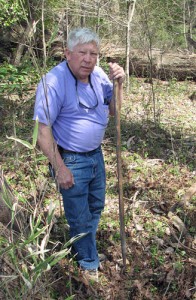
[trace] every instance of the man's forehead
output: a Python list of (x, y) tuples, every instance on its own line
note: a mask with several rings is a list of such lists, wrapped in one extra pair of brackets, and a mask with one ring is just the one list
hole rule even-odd
[(98, 46), (97, 45), (93, 40), (92, 42), (84, 43), (79, 43), (73, 48), (96, 48), (98, 51)]

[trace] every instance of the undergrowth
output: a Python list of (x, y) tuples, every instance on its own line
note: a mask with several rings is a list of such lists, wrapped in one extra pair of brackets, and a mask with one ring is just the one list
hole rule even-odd
[[(106, 204), (97, 235), (98, 250), (106, 255), (107, 259), (100, 274), (100, 282), (96, 285), (87, 285), (82, 280), (73, 257), (69, 253), (70, 248), (68, 227), (65, 220), (60, 196), (53, 181), (49, 176), (47, 160), (35, 146), (35, 136), (32, 143), (33, 124), (32, 120), (35, 88), (34, 83), (26, 93), (22, 87), (22, 94), (15, 90), (13, 94), (8, 83), (9, 93), (4, 90), (0, 105), (1, 123), (1, 165), (6, 179), (21, 207), (25, 208), (28, 227), (27, 233), (21, 232), (15, 243), (14, 237), (2, 235), (0, 249), (3, 259), (11, 264), (6, 270), (1, 267), (1, 290), (4, 291), (5, 299), (23, 299), (44, 299), (40, 292), (44, 291), (49, 299), (130, 299), (135, 300), (158, 299), (168, 300), (195, 299), (195, 224), (195, 195), (190, 196), (187, 206), (179, 206), (171, 216), (170, 211), (175, 203), (180, 203), (189, 188), (195, 183), (196, 173), (196, 143), (195, 134), (196, 130), (195, 103), (188, 98), (194, 90), (194, 84), (188, 81), (178, 82), (174, 80), (166, 82), (154, 80), (156, 111), (157, 117), (155, 122), (152, 100), (151, 86), (142, 79), (131, 77), (131, 94), (125, 94), (121, 114), (121, 147), (125, 225), (127, 258), (126, 271), (122, 264), (121, 246), (119, 230), (118, 186), (117, 175), (115, 121), (111, 118), (102, 146), (105, 158), (107, 178)], [(20, 81), (17, 77), (18, 85), (14, 87), (20, 89)], [(28, 143), (19, 143), (18, 138)], [(10, 80), (6, 76), (6, 84)], [(55, 203), (56, 208), (51, 210)]]

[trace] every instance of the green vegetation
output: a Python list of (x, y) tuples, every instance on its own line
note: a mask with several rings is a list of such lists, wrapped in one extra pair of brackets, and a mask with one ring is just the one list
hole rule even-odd
[[(99, 250), (107, 255), (108, 259), (101, 274), (101, 281), (98, 294), (105, 295), (106, 288), (112, 290), (112, 283), (118, 286), (119, 292), (125, 294), (124, 299), (130, 295), (134, 299), (143, 299), (147, 289), (152, 300), (165, 295), (167, 299), (174, 298), (180, 300), (184, 292), (191, 290), (193, 282), (193, 270), (186, 258), (192, 259), (192, 246), (186, 246), (186, 236), (182, 235), (167, 214), (171, 206), (181, 200), (187, 189), (194, 183), (195, 173), (195, 132), (196, 128), (194, 106), (188, 97), (194, 89), (194, 85), (190, 82), (179, 82), (174, 80), (166, 84), (155, 80), (157, 97), (161, 108), (159, 123), (154, 123), (152, 104), (149, 100), (149, 84), (138, 78), (132, 77), (131, 93), (125, 96), (121, 115), (122, 143), (123, 188), (125, 205), (125, 216), (127, 251), (127, 273), (119, 275), (124, 279), (119, 285), (117, 275), (122, 265), (121, 258), (118, 207), (118, 200), (116, 166), (116, 157), (114, 119), (110, 120), (103, 145), (106, 164), (107, 178), (106, 208), (101, 220), (98, 235), (98, 244)], [(26, 215), (29, 221), (28, 231), (20, 234), (15, 242), (15, 237), (1, 235), (1, 249), (2, 258), (9, 261), (14, 270), (3, 279), (0, 287), (8, 299), (26, 299), (24, 295), (31, 297), (39, 297), (39, 291), (47, 289), (48, 299), (61, 299), (63, 293), (63, 299), (75, 298), (80, 277), (73, 257), (70, 261), (69, 248), (70, 243), (67, 226), (63, 216), (61, 204), (54, 182), (49, 176), (46, 160), (35, 146), (38, 126), (33, 124), (31, 117), (33, 113), (33, 103), (34, 85), (30, 84), (28, 92), (21, 94), (21, 88), (10, 90), (9, 75), (2, 81), (4, 97), (1, 103), (3, 129), (0, 142), (1, 146), (2, 167), (6, 178), (21, 206), (25, 207)], [(189, 238), (193, 242), (195, 233), (194, 218), (195, 196), (190, 201), (190, 206), (177, 209), (176, 214), (184, 224), (189, 233)], [(10, 106), (8, 99), (12, 99), (13, 93), (18, 96), (14, 104), (14, 111), (17, 116), (14, 127), (10, 121), (13, 105)], [(24, 75), (23, 82), (37, 82), (34, 76)], [(83, 286), (83, 297), (90, 293), (89, 298), (92, 292), (90, 288)], [(181, 289), (181, 279), (187, 283), (187, 291)], [(61, 286), (59, 290), (55, 286), (56, 279)], [(149, 278), (143, 287), (143, 278)], [(24, 114), (19, 114), (22, 105)], [(12, 218), (13, 224), (15, 213), (13, 209)], [(8, 291), (10, 284), (13, 289)], [(142, 285), (136, 285), (137, 280)], [(15, 75), (16, 70), (11, 68)], [(57, 275), (60, 271), (61, 277)]]
[[(125, 225), (127, 249), (127, 266), (125, 273), (122, 265), (119, 217), (116, 151), (115, 119), (111, 118), (103, 144), (107, 175), (106, 207), (101, 219), (98, 234), (98, 247), (108, 258), (100, 272), (100, 282), (98, 286), (91, 285), (87, 286), (82, 280), (75, 261), (70, 252), (69, 229), (64, 217), (61, 198), (49, 173), (47, 160), (36, 146), (37, 134), (37, 126), (32, 120), (36, 84), (45, 72), (62, 59), (62, 38), (66, 39), (66, 32), (70, 27), (84, 25), (98, 30), (105, 48), (108, 43), (113, 43), (116, 48), (126, 44), (126, 27), (127, 9), (124, 1), (84, 1), (45, 1), (45, 9), (42, 15), (44, 1), (33, 1), (13, 0), (8, 2), (3, 0), (0, 5), (0, 27), (2, 35), (0, 55), (0, 147), (1, 167), (8, 184), (24, 213), (19, 233), (13, 230), (17, 214), (17, 205), (12, 203), (8, 187), (3, 184), (0, 193), (11, 212), (11, 221), (7, 229), (0, 221), (0, 299), (48, 299), (53, 300), (84, 299), (147, 300), (194, 299), (195, 295), (194, 275), (195, 253), (195, 195), (191, 195), (186, 206), (177, 206), (173, 216), (169, 215), (170, 209), (175, 205), (180, 203), (188, 189), (195, 183), (196, 173), (196, 139), (195, 102), (190, 100), (190, 96), (195, 92), (195, 86), (190, 77), (180, 83), (174, 75), (163, 81), (158, 78), (151, 78), (149, 57), (149, 71), (147, 79), (130, 75), (130, 92), (124, 95), (121, 116), (123, 190), (125, 209)], [(154, 48), (160, 48), (164, 50), (194, 51), (188, 47), (186, 36), (191, 30), (191, 37), (195, 39), (194, 15), (195, 11), (194, 1), (173, 1), (144, 0), (136, 2), (136, 11), (132, 22), (131, 41), (132, 48), (138, 48), (147, 53)], [(100, 64), (107, 73), (108, 67), (104, 52), (100, 58)], [(126, 60), (121, 57), (120, 61), (123, 66)]]

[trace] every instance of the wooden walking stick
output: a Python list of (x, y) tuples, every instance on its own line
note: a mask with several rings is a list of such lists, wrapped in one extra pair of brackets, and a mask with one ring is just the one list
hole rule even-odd
[(115, 111), (115, 115), (116, 135), (116, 145), (117, 165), (118, 186), (119, 198), (119, 210), (120, 228), (121, 248), (122, 252), (123, 264), (126, 269), (126, 244), (125, 233), (124, 212), (123, 189), (122, 184), (122, 173), (121, 152), (121, 136), (120, 115), (120, 106), (121, 106), (119, 98), (118, 99), (119, 93), (119, 84), (117, 79), (113, 81), (114, 89), (114, 95)]

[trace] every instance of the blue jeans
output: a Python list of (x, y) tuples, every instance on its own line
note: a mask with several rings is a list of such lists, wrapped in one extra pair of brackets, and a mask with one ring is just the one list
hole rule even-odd
[(81, 233), (89, 233), (72, 245), (76, 254), (76, 258), (80, 266), (84, 269), (97, 269), (99, 265), (99, 261), (96, 244), (96, 233), (102, 210), (104, 209), (106, 180), (104, 162), (101, 147), (99, 148), (86, 154), (72, 153), (62, 153), (62, 157), (66, 166), (70, 169), (74, 177), (75, 185), (69, 189), (61, 189), (60, 191), (63, 197), (63, 201), (66, 218), (70, 227), (70, 236), (73, 237)]

